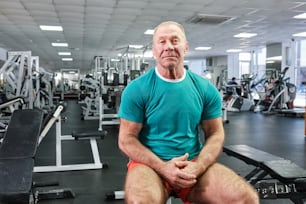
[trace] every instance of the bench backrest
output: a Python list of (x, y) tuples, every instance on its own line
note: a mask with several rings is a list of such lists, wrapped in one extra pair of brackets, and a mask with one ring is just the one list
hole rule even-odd
[(6, 132), (2, 143), (0, 147), (0, 159), (8, 159), (25, 158), (34, 157), (36, 152), (37, 146), (42, 124), (43, 118), (43, 112), (39, 110), (29, 109), (22, 110), (18, 110), (14, 111), (12, 115)]
[(294, 180), (298, 178), (306, 178), (306, 170), (297, 165), (291, 161), (283, 158), (246, 145), (230, 145), (224, 147), (223, 150), (226, 154), (233, 156), (249, 164), (259, 167), (264, 170), (273, 177), (286, 182)]

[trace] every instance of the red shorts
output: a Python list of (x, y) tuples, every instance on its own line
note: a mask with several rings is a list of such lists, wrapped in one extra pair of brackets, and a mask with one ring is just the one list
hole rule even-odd
[[(187, 196), (191, 190), (191, 188), (187, 188), (176, 190), (178, 189), (173, 189), (173, 188), (168, 182), (164, 181), (164, 184), (169, 194), (170, 195), (173, 191), (184, 203), (185, 204), (189, 204), (191, 203), (187, 200)], [(143, 164), (136, 162), (132, 160), (127, 164), (128, 170), (129, 170), (135, 166), (139, 165), (143, 165)]]

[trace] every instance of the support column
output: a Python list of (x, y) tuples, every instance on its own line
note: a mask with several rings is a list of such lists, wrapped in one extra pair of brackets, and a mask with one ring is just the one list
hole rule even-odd
[(227, 78), (230, 79), (233, 77), (239, 78), (239, 53), (230, 53), (228, 56), (228, 68), (227, 66), (228, 73)]

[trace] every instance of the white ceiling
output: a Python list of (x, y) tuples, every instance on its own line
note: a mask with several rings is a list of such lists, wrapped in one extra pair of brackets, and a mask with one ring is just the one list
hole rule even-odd
[[(152, 29), (163, 20), (174, 20), (182, 23), (185, 27), (191, 50), (185, 58), (202, 58), (206, 56), (225, 55), (225, 50), (232, 48), (238, 48), (249, 51), (259, 46), (264, 46), (270, 43), (281, 42), (292, 38), (292, 34), (298, 32), (306, 32), (306, 20), (298, 20), (291, 17), (306, 11), (306, 0), (175, 0), (0, 0), (0, 47), (14, 51), (32, 51), (32, 55), (39, 56), (41, 66), (53, 70), (58, 70), (62, 68), (77, 68), (83, 71), (92, 69), (94, 56), (116, 57), (118, 53), (124, 52), (129, 44), (135, 44), (150, 45), (152, 36), (144, 35), (145, 30)], [(233, 19), (217, 25), (188, 23), (188, 19), (197, 13), (227, 16), (233, 17)], [(41, 31), (38, 25), (59, 25), (63, 26), (63, 32)], [(73, 62), (62, 62), (57, 51), (72, 51)], [(241, 32), (255, 32), (259, 34), (252, 38), (241, 40), (232, 36)], [(56, 48), (51, 46), (51, 42), (57, 41), (69, 43), (69, 48)], [(212, 50), (204, 51), (193, 51), (196, 46), (212, 46)]]

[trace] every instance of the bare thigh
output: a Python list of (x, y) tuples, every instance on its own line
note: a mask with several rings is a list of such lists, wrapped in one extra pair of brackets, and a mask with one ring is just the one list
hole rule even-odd
[(201, 203), (224, 203), (222, 204), (231, 203), (229, 204), (238, 203), (259, 203), (256, 191), (252, 186), (245, 181), (246, 180), (235, 173), (235, 172), (228, 168), (220, 164), (216, 163), (211, 166), (199, 179), (198, 183), (192, 188), (187, 198), (192, 202)]
[(168, 197), (168, 192), (164, 185), (162, 180), (156, 172), (150, 168), (144, 165), (136, 165), (128, 171), (126, 178), (125, 185), (125, 198), (127, 203), (165, 203)]

